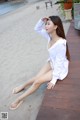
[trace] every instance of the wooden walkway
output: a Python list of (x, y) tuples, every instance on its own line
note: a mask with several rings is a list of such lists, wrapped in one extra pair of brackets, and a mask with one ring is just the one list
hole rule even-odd
[(80, 120), (80, 31), (75, 30), (74, 27), (74, 22), (72, 21), (69, 29), (67, 34), (67, 38), (69, 46), (70, 53), (71, 55), (70, 70), (68, 75), (65, 79), (64, 81), (58, 81), (58, 82), (54, 88), (54, 90), (46, 90), (44, 98), (39, 112), (36, 120)]

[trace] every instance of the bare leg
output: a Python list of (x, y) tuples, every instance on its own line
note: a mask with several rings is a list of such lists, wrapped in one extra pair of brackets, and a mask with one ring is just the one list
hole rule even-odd
[(42, 68), (38, 74), (34, 77), (26, 82), (25, 84), (20, 86), (13, 89), (13, 93), (15, 93), (15, 94), (21, 91), (25, 88), (30, 85), (38, 78), (46, 73), (50, 70), (51, 70), (51, 67), (49, 62), (47, 62)]
[(52, 70), (50, 70), (50, 71), (40, 77), (35, 81), (34, 82), (30, 88), (28, 90), (15, 100), (16, 101), (11, 104), (11, 108), (16, 108), (16, 107), (24, 98), (28, 96), (34, 92), (39, 88), (42, 83), (50, 81), (52, 78)]

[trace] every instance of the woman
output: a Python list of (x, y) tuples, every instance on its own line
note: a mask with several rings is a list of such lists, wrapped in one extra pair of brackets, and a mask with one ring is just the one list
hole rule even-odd
[(51, 16), (47, 18), (40, 19), (36, 25), (35, 28), (36, 31), (44, 36), (48, 41), (48, 51), (50, 56), (49, 57), (49, 58), (46, 63), (37, 75), (28, 81), (23, 85), (20, 86), (13, 89), (13, 93), (15, 94), (21, 91), (29, 85), (31, 85), (31, 87), (24, 93), (13, 102), (10, 107), (11, 110), (17, 109), (21, 104), (23, 102), (24, 98), (28, 96), (37, 90), (40, 86), (42, 84), (45, 82), (48, 82), (47, 87), (47, 89), (53, 89), (55, 84), (56, 84), (57, 80), (62, 80), (66, 77), (68, 73), (69, 61), (70, 59), (68, 47), (64, 32), (63, 26), (61, 20), (58, 16)]

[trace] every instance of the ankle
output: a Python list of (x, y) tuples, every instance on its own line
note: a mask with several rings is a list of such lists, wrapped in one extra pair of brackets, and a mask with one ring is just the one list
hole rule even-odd
[(19, 102), (23, 100), (24, 99), (20, 97), (16, 100)]

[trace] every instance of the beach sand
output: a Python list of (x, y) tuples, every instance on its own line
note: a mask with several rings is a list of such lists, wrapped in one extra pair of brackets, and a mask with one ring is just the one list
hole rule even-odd
[[(11, 120), (36, 120), (36, 117), (40, 107), (42, 100), (44, 96), (44, 91), (46, 88), (46, 84), (42, 85), (33, 95), (31, 95), (25, 99), (23, 104), (16, 110), (13, 111), (9, 110), (9, 107), (12, 102), (20, 95), (25, 91), (23, 91), (17, 95), (13, 95), (12, 93), (12, 89), (17, 86), (23, 84), (28, 80), (37, 74), (40, 69), (45, 63), (47, 58), (48, 58), (47, 45), (47, 40), (40, 35), (34, 31), (34, 27), (38, 20), (43, 17), (53, 15), (58, 15), (58, 14), (57, 10), (58, 6), (54, 4), (52, 9), (49, 5), (47, 10), (46, 10), (44, 2), (39, 2), (34, 4), (29, 5), (25, 5), (25, 6), (18, 9), (10, 13), (0, 16), (0, 112), (8, 112), (8, 119)], [(64, 22), (63, 25), (64, 23), (65, 32), (67, 33), (70, 23), (71, 22)], [(37, 6), (39, 6), (39, 9), (36, 9)]]

